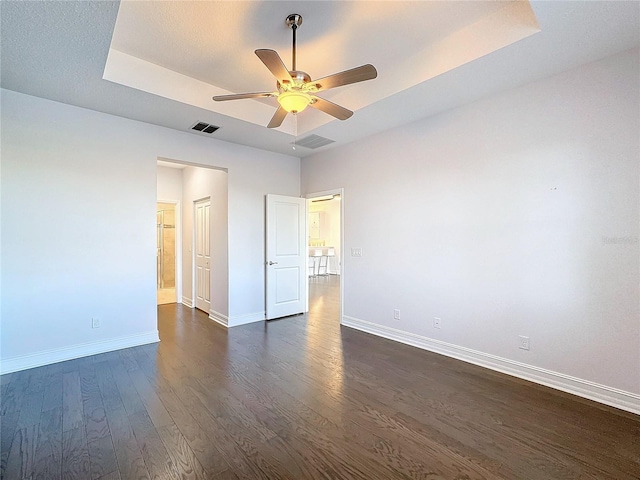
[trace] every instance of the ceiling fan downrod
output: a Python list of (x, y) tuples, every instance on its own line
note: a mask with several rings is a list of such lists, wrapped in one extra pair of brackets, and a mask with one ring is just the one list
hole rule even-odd
[(292, 61), (292, 71), (296, 71), (296, 36), (297, 28), (302, 24), (303, 20), (302, 16), (298, 14), (291, 14), (285, 19), (285, 23), (292, 29), (293, 33)]

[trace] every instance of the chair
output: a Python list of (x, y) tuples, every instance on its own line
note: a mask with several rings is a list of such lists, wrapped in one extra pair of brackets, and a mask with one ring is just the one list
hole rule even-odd
[(320, 256), (318, 268), (318, 275), (329, 275), (330, 258), (335, 257), (335, 250), (332, 246), (324, 249), (322, 257)]
[[(320, 266), (322, 263), (323, 254), (322, 249), (312, 249), (309, 256), (310, 264), (309, 266), (311, 275), (309, 276), (315, 276), (319, 275)], [(325, 268), (326, 271), (326, 265)]]

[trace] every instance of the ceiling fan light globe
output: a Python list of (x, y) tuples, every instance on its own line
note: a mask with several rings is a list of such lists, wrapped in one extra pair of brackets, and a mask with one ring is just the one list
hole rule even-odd
[(293, 113), (297, 113), (302, 112), (311, 102), (311, 96), (303, 92), (291, 91), (281, 93), (278, 97), (278, 101), (282, 107), (288, 112)]

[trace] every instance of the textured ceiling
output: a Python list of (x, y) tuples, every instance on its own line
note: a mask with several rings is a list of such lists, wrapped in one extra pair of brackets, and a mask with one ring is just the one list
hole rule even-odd
[[(291, 51), (292, 33), (283, 20), (291, 13), (300, 13), (304, 20), (297, 34), (297, 69), (306, 71), (314, 79), (369, 63), (374, 64), (379, 72), (376, 80), (322, 92), (320, 96), (352, 110), (360, 109), (540, 31), (528, 2), (293, 2), (203, 2), (195, 3), (122, 1), (119, 10), (104, 78), (118, 83), (263, 126), (267, 124), (277, 106), (275, 99), (246, 99), (229, 103), (211, 102), (211, 96), (235, 93), (275, 91), (275, 79), (253, 52), (259, 47), (278, 50), (284, 62), (292, 68)], [(335, 120), (330, 116), (310, 109), (297, 117), (296, 123), (290, 115), (280, 130), (291, 134), (304, 135), (322, 125)]]
[[(283, 20), (289, 13), (301, 13), (304, 20), (297, 34), (298, 67), (315, 79), (368, 62), (381, 67), (393, 63), (400, 57), (409, 55), (504, 7), (501, 2), (369, 2), (273, 2), (148, 2), (122, 1), (110, 46), (117, 50), (230, 91), (260, 91), (274, 89), (274, 80), (253, 52), (259, 47), (277, 50), (290, 67), (292, 33)], [(389, 43), (394, 37), (402, 41)]]
[[(199, 120), (222, 126), (212, 137), (300, 157), (315, 152), (301, 147), (292, 152), (291, 121), (279, 131), (264, 128), (276, 106), (251, 100), (228, 102), (221, 110), (210, 101), (211, 91), (243, 92), (272, 89), (272, 77), (253, 52), (256, 48), (275, 48), (288, 65), (292, 34), (282, 22), (288, 13), (302, 13), (305, 19), (298, 36), (298, 64), (315, 78), (368, 62), (378, 67), (379, 79), (326, 92), (326, 97), (357, 111), (352, 118), (343, 123), (314, 110), (301, 120), (299, 130), (336, 140), (324, 150), (470, 102), (638, 45), (640, 41), (639, 2), (570, 2), (554, 1), (530, 2), (535, 22), (498, 22), (504, 29), (487, 28), (509, 5), (505, 2), (130, 2), (17, 2), (4, 0), (0, 2), (1, 32), (1, 84), (4, 88), (184, 131)], [(119, 54), (131, 68), (114, 68), (110, 82), (104, 67)]]

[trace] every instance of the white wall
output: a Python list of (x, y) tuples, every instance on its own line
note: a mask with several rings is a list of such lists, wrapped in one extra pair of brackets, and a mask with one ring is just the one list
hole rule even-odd
[[(129, 120), (9, 91), (1, 90), (2, 204), (2, 371), (8, 371), (58, 359), (138, 341), (152, 341), (156, 334), (156, 268), (155, 259), (156, 161), (161, 157), (228, 169), (229, 184), (229, 315), (244, 319), (258, 317), (264, 313), (264, 194), (299, 195), (299, 163), (298, 159)], [(91, 316), (102, 319), (101, 329), (91, 329)]]
[[(488, 365), (492, 365), (571, 390), (569, 384), (604, 402), (608, 396), (640, 412), (639, 211), (639, 51), (635, 49), (419, 122), (303, 159), (302, 166), (303, 193), (345, 187), (345, 249), (363, 247), (363, 258), (344, 258), (344, 319), (355, 326)], [(518, 335), (530, 336), (531, 351), (518, 350)], [(433, 316), (442, 318), (442, 329), (433, 328)], [(401, 309), (401, 321), (392, 320), (395, 308)]]
[(182, 190), (183, 172), (181, 168), (174, 168), (161, 166), (157, 166), (157, 196), (158, 202), (171, 201), (169, 202), (182, 201)]

